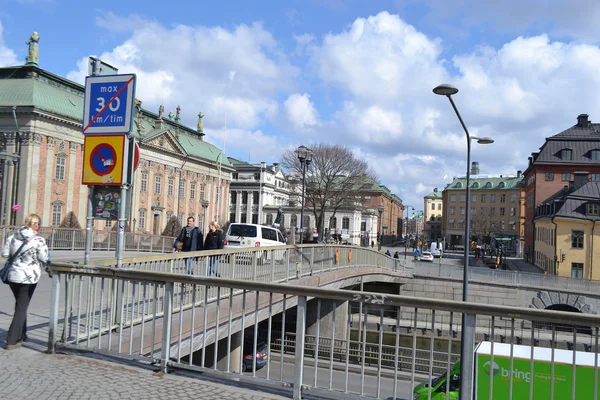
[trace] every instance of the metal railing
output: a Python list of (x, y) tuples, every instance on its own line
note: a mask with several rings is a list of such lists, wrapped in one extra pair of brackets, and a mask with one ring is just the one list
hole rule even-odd
[[(534, 390), (548, 390), (551, 399), (576, 398), (598, 398), (598, 344), (600, 317), (593, 315), (490, 305), (264, 282), (249, 280), (210, 277), (139, 269), (53, 264), (50, 324), (48, 348), (50, 352), (63, 348), (93, 351), (158, 364), (165, 373), (172, 368), (236, 377), (241, 380), (293, 388), (292, 397), (299, 400), (304, 390), (325, 394), (332, 391), (370, 398), (413, 398), (414, 390), (421, 391), (424, 400), (441, 391), (452, 392), (454, 377), (442, 387), (416, 387), (419, 382), (430, 381), (443, 370), (449, 380), (452, 365), (460, 351), (460, 344), (454, 333), (459, 328), (462, 315), (469, 315), (468, 334), (475, 335), (476, 319), (490, 319), (491, 363), (505, 357), (511, 368), (518, 361), (521, 373), (542, 373), (541, 368), (531, 355), (525, 357), (521, 348), (517, 349), (515, 331), (520, 328), (529, 329), (521, 341), (532, 353), (538, 350), (535, 339), (541, 324), (552, 333), (547, 380), (530, 379), (526, 384), (516, 373), (497, 377), (479, 373), (477, 399), (494, 399), (494, 386), (507, 392), (508, 399), (533, 399)], [(583, 344), (593, 362), (588, 369), (573, 368), (566, 374), (557, 348), (558, 325), (572, 338), (572, 365), (584, 358), (579, 350)], [(384, 311), (395, 307), (397, 317), (412, 312), (413, 322), (395, 318), (393, 332), (369, 329), (374, 324), (385, 326)], [(511, 345), (495, 343), (497, 319), (509, 320), (511, 336), (507, 340)], [(422, 313), (432, 315), (424, 332), (417, 324)], [(351, 310), (361, 309), (361, 320), (356, 327)], [(262, 345), (258, 331), (266, 331), (267, 342)], [(187, 297), (191, 298), (189, 310), (181, 307)], [(499, 352), (503, 345), (510, 350), (509, 357)], [(136, 322), (134, 315), (149, 315)], [(288, 346), (292, 334), (296, 345)], [(279, 335), (279, 354), (275, 344)], [(439, 317), (446, 323), (438, 326)], [(404, 323), (410, 324), (402, 333)]]
[[(81, 229), (42, 227), (39, 234), (46, 239), (47, 245), (51, 251), (68, 250), (74, 251), (79, 250), (85, 250), (86, 230)], [(172, 251), (172, 245), (175, 237), (169, 237), (129, 232), (125, 232), (125, 251), (150, 252), (159, 252), (163, 253)], [(92, 251), (115, 251), (117, 242), (117, 232), (109, 230), (92, 230)], [(6, 238), (19, 228), (14, 226), (0, 226), (0, 238), (2, 245), (6, 240)]]

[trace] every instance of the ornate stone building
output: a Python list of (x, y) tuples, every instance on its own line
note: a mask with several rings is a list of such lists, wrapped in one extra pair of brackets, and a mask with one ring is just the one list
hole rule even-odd
[[(88, 187), (81, 185), (84, 137), (82, 133), (83, 95), (84, 87), (38, 67), (38, 37), (35, 32), (29, 43), (30, 49), (26, 65), (0, 68), (0, 170), (2, 174), (2, 189), (0, 201), (0, 213), (4, 224), (20, 224), (26, 214), (33, 212), (40, 214), (44, 225), (59, 226), (72, 211), (81, 226), (85, 226)], [(188, 216), (195, 216), (199, 225), (206, 229), (207, 220), (217, 220), (224, 224), (228, 217), (228, 195), (233, 168), (220, 149), (205, 141), (201, 113), (195, 130), (180, 124), (181, 108), (177, 107), (176, 114), (170, 113), (168, 117), (163, 117), (164, 107), (160, 107), (158, 115), (141, 108), (141, 101), (136, 100), (132, 133), (140, 145), (140, 164), (135, 173), (130, 206), (129, 225), (136, 232), (160, 234), (171, 216), (176, 216), (181, 221)], [(95, 221), (95, 228), (111, 227), (111, 221)]]

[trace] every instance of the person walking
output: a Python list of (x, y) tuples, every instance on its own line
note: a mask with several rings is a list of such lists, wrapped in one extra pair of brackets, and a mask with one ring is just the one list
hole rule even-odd
[[(216, 250), (224, 248), (224, 235), (219, 224), (213, 221), (209, 225), (209, 231), (206, 236), (204, 243), (204, 250)], [(216, 277), (220, 277), (220, 274), (218, 270), (218, 266), (219, 260), (217, 255), (210, 255), (209, 258), (209, 267), (207, 272), (207, 276), (213, 275), (213, 273)]]
[[(200, 228), (195, 225), (195, 218), (190, 216), (187, 220), (187, 226), (184, 227), (174, 242), (175, 249), (185, 252), (198, 251), (202, 250), (204, 248), (203, 244), (203, 234)], [(187, 266), (187, 273), (192, 275), (192, 266), (191, 268), (192, 259), (191, 257), (186, 260)]]
[(2, 251), (2, 257), (12, 260), (8, 275), (9, 285), (15, 298), (15, 311), (9, 329), (6, 341), (6, 350), (18, 349), (27, 338), (27, 313), (29, 304), (42, 273), (40, 269), (48, 263), (49, 255), (45, 239), (37, 234), (40, 227), (40, 217), (35, 214), (29, 214), (26, 218), (22, 227), (17, 231), (8, 237)]

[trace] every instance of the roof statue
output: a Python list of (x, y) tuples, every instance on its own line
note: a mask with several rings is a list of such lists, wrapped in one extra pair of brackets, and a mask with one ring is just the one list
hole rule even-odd
[(160, 104), (158, 112), (158, 116), (159, 120), (163, 120), (162, 119), (164, 112), (164, 107), (165, 106), (161, 105)]
[(170, 113), (169, 111), (168, 118), (172, 120), (174, 116), (173, 112), (171, 111)]
[(197, 130), (199, 133), (203, 133), (203, 122), (202, 120), (204, 116), (204, 115), (201, 110), (198, 115), (198, 119)]
[(181, 108), (178, 104), (178, 107), (176, 109), (175, 121), (178, 122), (180, 121), (180, 118)]
[(38, 65), (39, 61), (39, 42), (40, 38), (37, 32), (33, 32), (33, 33), (29, 40), (26, 44), (29, 45), (29, 50), (28, 55), (26, 58), (26, 65)]

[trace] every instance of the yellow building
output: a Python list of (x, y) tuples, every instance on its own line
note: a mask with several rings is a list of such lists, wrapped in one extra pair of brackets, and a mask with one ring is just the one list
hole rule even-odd
[(435, 187), (431, 193), (424, 197), (424, 235), (425, 239), (433, 241), (442, 238), (442, 225), (443, 205), (442, 192), (437, 190), (439, 189)]
[[(499, 241), (503, 242), (504, 249), (510, 254), (519, 255), (521, 251), (522, 235), (521, 222), (523, 188), (521, 184), (523, 177), (519, 170), (516, 176), (498, 175), (491, 176), (481, 175), (475, 175), (470, 178), (470, 240), (483, 244), (495, 245)], [(456, 177), (451, 183), (447, 185), (442, 194), (442, 228), (445, 241), (450, 247), (463, 248), (465, 241), (464, 237), (466, 217), (466, 177)]]
[(576, 172), (574, 181), (557, 193), (544, 201), (536, 208), (535, 227), (535, 235), (536, 265), (544, 269), (547, 273), (561, 276), (588, 279), (600, 279), (600, 267), (594, 268), (594, 263), (599, 266), (600, 256), (600, 222), (600, 192), (600, 182), (588, 182), (589, 172)]

